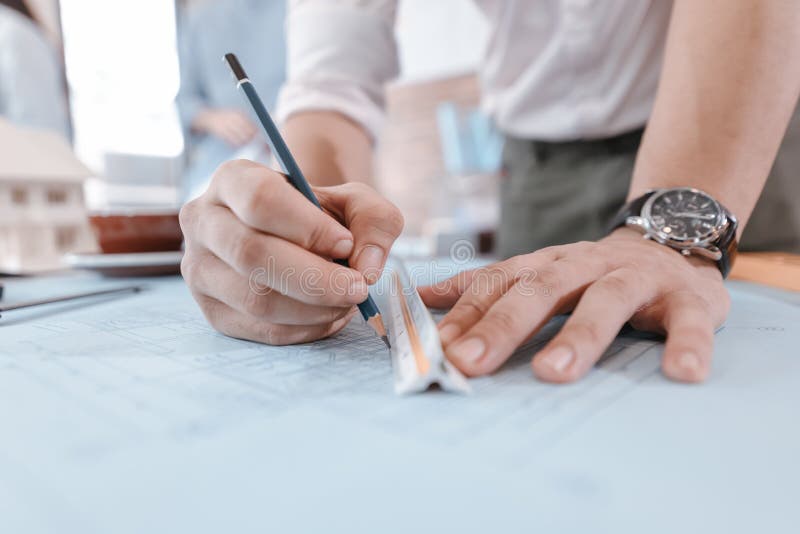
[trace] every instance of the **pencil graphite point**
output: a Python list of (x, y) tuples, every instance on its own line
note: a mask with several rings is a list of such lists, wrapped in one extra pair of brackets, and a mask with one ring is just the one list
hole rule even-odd
[(367, 322), (384, 342), (388, 348), (392, 348), (388, 340), (388, 334), (380, 314), (377, 314), (367, 320)]

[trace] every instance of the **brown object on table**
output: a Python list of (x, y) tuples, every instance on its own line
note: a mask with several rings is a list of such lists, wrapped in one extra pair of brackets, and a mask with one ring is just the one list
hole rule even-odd
[(102, 252), (108, 254), (178, 251), (182, 247), (183, 237), (179, 222), (178, 211), (174, 210), (161, 212), (115, 212), (90, 214), (89, 220)]
[(737, 257), (730, 276), (731, 279), (758, 283), (792, 291), (800, 291), (800, 255), (796, 255), (784, 253), (740, 253)]

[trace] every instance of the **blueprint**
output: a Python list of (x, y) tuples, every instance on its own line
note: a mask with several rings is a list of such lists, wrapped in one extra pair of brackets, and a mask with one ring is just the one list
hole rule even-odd
[[(637, 332), (623, 332), (594, 371), (577, 385), (555, 386), (538, 383), (530, 373), (529, 358), (559, 327), (560, 319), (551, 323), (495, 375), (470, 381), (473, 393), (467, 396), (434, 391), (410, 397), (395, 396), (389, 352), (360, 319), (333, 338), (295, 347), (269, 347), (225, 337), (210, 329), (180, 278), (148, 280), (142, 294), (6, 314), (0, 321), (0, 533), (283, 532), (756, 532), (796, 532), (800, 489), (800, 295), (730, 283), (734, 306), (726, 325), (717, 333), (714, 370), (704, 386), (678, 385), (663, 378), (659, 370), (660, 340)], [(7, 301), (130, 283), (75, 276), (6, 281)]]

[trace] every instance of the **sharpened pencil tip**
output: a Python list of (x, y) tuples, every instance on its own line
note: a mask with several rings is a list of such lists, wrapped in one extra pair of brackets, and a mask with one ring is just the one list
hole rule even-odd
[(388, 333), (386, 329), (380, 314), (377, 314), (367, 320), (367, 322), (390, 349), (391, 346), (388, 340)]

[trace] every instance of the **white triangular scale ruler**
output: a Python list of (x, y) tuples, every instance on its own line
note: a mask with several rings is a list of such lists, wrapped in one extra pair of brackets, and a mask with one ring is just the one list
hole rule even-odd
[(411, 283), (402, 262), (395, 260), (388, 266), (390, 279), (388, 301), (388, 324), (393, 370), (395, 379), (394, 386), (396, 394), (403, 395), (422, 392), (435, 385), (447, 392), (470, 393), (471, 389), (466, 378), (445, 358), (435, 321), (416, 290)]

